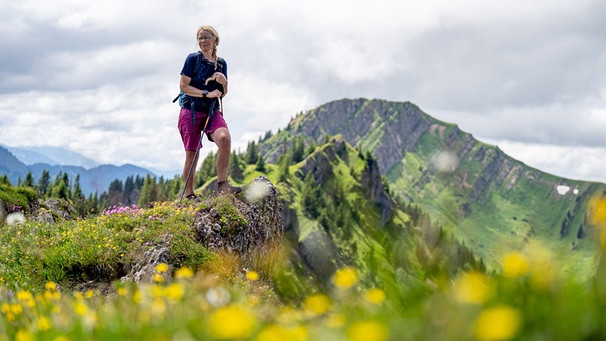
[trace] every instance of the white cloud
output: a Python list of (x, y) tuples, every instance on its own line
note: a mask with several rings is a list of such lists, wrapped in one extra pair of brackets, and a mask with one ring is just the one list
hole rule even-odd
[[(414, 102), (430, 115), (459, 125), (463, 130), (483, 138), (506, 142), (499, 144), (508, 154), (543, 170), (572, 178), (606, 180), (600, 166), (606, 144), (606, 46), (603, 42), (606, 4), (598, 0), (565, 1), (561, 0), (514, 1), (444, 0), (310, 1), (298, 4), (275, 0), (206, 2), (182, 0), (172, 2), (107, 0), (100, 2), (27, 0), (0, 3), (0, 142), (9, 145), (38, 145), (67, 146), (101, 162), (132, 163), (147, 167), (169, 169), (180, 168), (183, 150), (176, 127), (177, 105), (170, 102), (178, 91), (178, 75), (187, 54), (195, 50), (194, 32), (200, 24), (213, 24), (222, 36), (218, 54), (227, 59), (231, 89), (224, 102), (234, 148), (244, 149), (247, 142), (265, 132), (282, 128), (299, 112), (336, 99), (362, 97)], [(205, 143), (203, 156), (214, 148), (213, 144)]]

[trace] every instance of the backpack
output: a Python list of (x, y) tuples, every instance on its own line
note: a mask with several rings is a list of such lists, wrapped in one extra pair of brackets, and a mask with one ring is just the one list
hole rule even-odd
[[(213, 100), (210, 105), (208, 103), (201, 101), (201, 98), (192, 97), (187, 95), (181, 91), (173, 100), (173, 103), (179, 100), (180, 107), (185, 108), (189, 108), (192, 113), (192, 124), (194, 124), (195, 111), (207, 111), (210, 113), (214, 110), (208, 110), (216, 107), (216, 99)], [(192, 78), (195, 78), (202, 64), (203, 57), (201, 51), (197, 51), (195, 54), (196, 58), (196, 62)], [(214, 72), (223, 72), (223, 62), (224, 64), (223, 58), (217, 57), (217, 66)], [(221, 85), (219, 84), (218, 90), (223, 90)]]

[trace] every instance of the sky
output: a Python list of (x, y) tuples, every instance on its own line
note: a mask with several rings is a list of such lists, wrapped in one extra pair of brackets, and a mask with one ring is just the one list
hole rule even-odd
[[(15, 147), (50, 146), (67, 148), (102, 163), (121, 164), (129, 163), (155, 170), (179, 172), (185, 155), (176, 125), (179, 107), (170, 101), (178, 94), (179, 73), (188, 54), (198, 50), (195, 39), (197, 27), (211, 24), (221, 35), (217, 53), (228, 62), (229, 92), (224, 101), (224, 114), (232, 134), (232, 148), (242, 151), (266, 132), (284, 128), (296, 114), (342, 98), (362, 98), (412, 102), (434, 118), (457, 125), (481, 141), (495, 145), (514, 158), (546, 172), (571, 179), (606, 182), (606, 23), (606, 2), (601, 0), (388, 0), (276, 1), (104, 0), (25, 0), (0, 2), (0, 144)], [(202, 156), (217, 148), (205, 138)]]

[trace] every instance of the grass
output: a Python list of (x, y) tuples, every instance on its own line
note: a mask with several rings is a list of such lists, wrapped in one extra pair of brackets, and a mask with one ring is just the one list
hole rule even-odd
[[(82, 220), (43, 224), (31, 219), (23, 225), (2, 227), (0, 261), (2, 284), (0, 288), (0, 339), (13, 340), (149, 340), (189, 339), (212, 340), (514, 340), (541, 339), (560, 340), (603, 339), (606, 319), (606, 269), (602, 268), (592, 282), (579, 282), (558, 266), (549, 252), (513, 252), (503, 256), (502, 273), (486, 274), (463, 270), (450, 278), (446, 274), (423, 279), (415, 269), (390, 268), (388, 255), (377, 242), (372, 242), (363, 248), (366, 257), (360, 257), (354, 267), (342, 267), (332, 275), (322, 290), (309, 286), (307, 290), (278, 290), (277, 284), (298, 276), (291, 260), (283, 258), (269, 275), (253, 269), (243, 269), (224, 255), (211, 255), (190, 243), (189, 236), (195, 207), (170, 203), (158, 203), (150, 209), (116, 208), (110, 213)], [(181, 255), (155, 267), (154, 282), (148, 284), (114, 281), (108, 293), (94, 288), (81, 291), (70, 289), (69, 282), (86, 264), (112, 266), (124, 263), (163, 238), (168, 233), (184, 236), (170, 253)], [(596, 214), (606, 210), (606, 200), (596, 206)], [(297, 281), (310, 285), (312, 281), (300, 276)], [(606, 227), (606, 219), (597, 222)]]
[(24, 224), (5, 228), (0, 236), (0, 283), (7, 283), (10, 290), (39, 288), (49, 280), (66, 286), (71, 281), (81, 281), (95, 272), (112, 271), (123, 273), (126, 265), (135, 262), (136, 258), (154, 246), (160, 244), (169, 234), (173, 238), (170, 253), (176, 266), (186, 265), (196, 269), (207, 256), (207, 252), (196, 242), (191, 228), (195, 212), (193, 206), (183, 206), (164, 203), (159, 203), (150, 209), (142, 209), (134, 207), (108, 209), (103, 214), (84, 220), (67, 220), (49, 224), (30, 219)]

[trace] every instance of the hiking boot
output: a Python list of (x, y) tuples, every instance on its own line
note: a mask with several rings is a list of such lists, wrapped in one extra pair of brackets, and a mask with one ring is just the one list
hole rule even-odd
[(231, 186), (228, 181), (221, 181), (223, 182), (218, 182), (217, 190), (219, 194), (225, 193), (236, 194), (240, 193), (243, 189), (240, 187), (235, 186)]
[(194, 194), (191, 194), (186, 196), (186, 199), (191, 202), (196, 202), (200, 201), (200, 197), (198, 195)]

